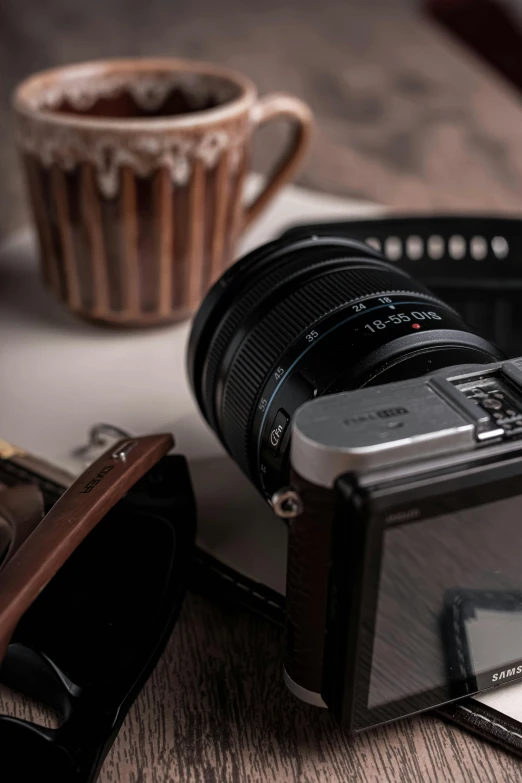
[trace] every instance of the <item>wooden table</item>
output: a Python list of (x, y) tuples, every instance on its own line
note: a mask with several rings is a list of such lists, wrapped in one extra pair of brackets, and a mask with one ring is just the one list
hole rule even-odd
[[(175, 54), (225, 62), (250, 74), (263, 92), (282, 88), (296, 93), (312, 104), (319, 126), (314, 151), (299, 182), (313, 187), (375, 201), (402, 209), (519, 211), (522, 200), (522, 113), (518, 95), (423, 19), (408, 0), (301, 0), (250, 2), (243, 0), (149, 0), (141, 4), (117, 0), (92, 0), (87, 5), (64, 0), (25, 0), (24, 4), (4, 3), (0, 8), (0, 104), (6, 112), (11, 86), (26, 73), (52, 64), (107, 55), (142, 54)], [(347, 740), (327, 713), (299, 703), (284, 688), (281, 677), (282, 639), (280, 631), (241, 611), (190, 595), (164, 656), (130, 712), (103, 767), (100, 782), (167, 783), (269, 782), (310, 783), (366, 782), (520, 781), (520, 760), (430, 715), (424, 715)], [(0, 127), (0, 239), (27, 220), (8, 121)], [(256, 159), (263, 168), (280, 136), (278, 129), (264, 132), (257, 145)]]

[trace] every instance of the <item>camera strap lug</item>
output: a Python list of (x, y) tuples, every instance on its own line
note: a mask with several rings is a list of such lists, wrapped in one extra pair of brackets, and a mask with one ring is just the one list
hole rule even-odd
[(294, 488), (290, 487), (284, 487), (274, 493), (271, 499), (272, 506), (277, 516), (283, 519), (293, 519), (299, 516), (303, 513), (303, 504), (300, 496)]

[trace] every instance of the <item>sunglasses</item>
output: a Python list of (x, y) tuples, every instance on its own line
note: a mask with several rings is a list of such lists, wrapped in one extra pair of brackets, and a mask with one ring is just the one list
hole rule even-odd
[[(8, 486), (0, 495), (0, 681), (12, 689), (47, 706), (59, 714), (61, 722), (58, 728), (50, 728), (14, 717), (0, 716), (1, 780), (6, 783), (47, 779), (57, 783), (94, 783), (104, 759), (131, 704), (154, 667), (170, 635), (183, 600), (195, 534), (195, 504), (185, 458), (167, 454), (174, 444), (170, 435), (123, 439), (95, 462), (66, 491), (51, 482), (36, 479), (41, 486)], [(19, 470), (2, 472), (4, 484), (16, 485), (21, 478)], [(43, 517), (44, 504), (51, 509)]]

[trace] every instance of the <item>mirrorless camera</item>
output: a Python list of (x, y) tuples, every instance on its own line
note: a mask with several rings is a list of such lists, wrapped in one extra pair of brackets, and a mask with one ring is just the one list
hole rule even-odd
[(422, 378), (321, 398), (302, 406), (294, 417), (291, 454), (292, 488), (283, 498), (296, 509), (289, 536), (287, 599), (287, 655), (285, 679), (292, 691), (305, 700), (328, 705), (347, 729), (357, 731), (522, 677), (522, 359), (483, 367), (460, 367)]
[(301, 229), (261, 248), (236, 263), (209, 292), (195, 320), (189, 344), (189, 377), (201, 410), (227, 450), (278, 513), (290, 521), (286, 597), (287, 633), (285, 679), (292, 692), (306, 701), (330, 708), (346, 730), (357, 731), (456, 699), (522, 676), (522, 443), (522, 360), (507, 362), (499, 348), (466, 324), (455, 310), (370, 245), (345, 236)]

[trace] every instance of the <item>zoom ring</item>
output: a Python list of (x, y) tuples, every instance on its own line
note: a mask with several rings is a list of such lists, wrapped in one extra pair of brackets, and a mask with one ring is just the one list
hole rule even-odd
[[(206, 362), (203, 369), (201, 382), (202, 388), (202, 399), (213, 399), (216, 379), (222, 360), (231, 339), (243, 321), (253, 309), (281, 284), (290, 282), (296, 277), (302, 275), (303, 271), (312, 272), (316, 268), (324, 266), (325, 246), (320, 246), (287, 254), (255, 277), (235, 300), (233, 306), (226, 311), (209, 345)], [(328, 260), (346, 261), (347, 248), (341, 244), (338, 248), (334, 246), (328, 248)]]
[(432, 296), (419, 284), (394, 269), (370, 268), (367, 260), (363, 266), (353, 261), (348, 268), (317, 277), (306, 282), (278, 303), (267, 309), (265, 316), (259, 318), (231, 360), (226, 372), (221, 375), (227, 379), (218, 395), (220, 402), (218, 413), (221, 435), (231, 455), (250, 476), (249, 459), (251, 422), (260, 393), (270, 373), (280, 358), (296, 340), (327, 315), (352, 303), (358, 299), (385, 294), (398, 293), (419, 295), (431, 302), (439, 302), (438, 298)]

